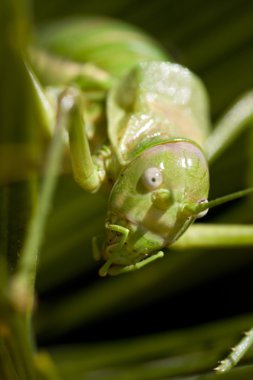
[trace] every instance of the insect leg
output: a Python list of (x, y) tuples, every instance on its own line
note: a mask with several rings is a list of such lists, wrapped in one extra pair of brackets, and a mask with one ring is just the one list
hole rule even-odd
[(245, 333), (245, 335), (239, 342), (236, 346), (233, 347), (230, 353), (225, 359), (221, 361), (217, 367), (216, 366), (215, 371), (218, 373), (223, 373), (228, 371), (232, 369), (240, 360), (252, 345), (253, 343), (253, 328), (250, 329), (250, 330)]
[(214, 130), (211, 134), (206, 141), (204, 150), (205, 148), (209, 162), (213, 161), (231, 144), (246, 127), (253, 123), (253, 90), (242, 97), (239, 101), (235, 103), (232, 107), (221, 119), (217, 124)]
[(114, 231), (122, 234), (123, 235), (122, 238), (118, 244), (119, 244), (119, 247), (123, 245), (126, 241), (129, 233), (129, 229), (126, 228), (122, 226), (113, 224), (106, 223), (105, 225), (106, 229)]
[(78, 184), (86, 190), (92, 192), (94, 192), (98, 190), (102, 183), (104, 173), (101, 171), (102, 163), (97, 159), (95, 164), (95, 158), (91, 154), (89, 143), (84, 127), (83, 110), (83, 105), (81, 92), (78, 89), (69, 87), (60, 94), (60, 101), (64, 106), (64, 111), (62, 115), (62, 124), (67, 130), (69, 137), (70, 156), (71, 158), (72, 166), (74, 177)]
[(143, 260), (137, 263), (123, 267), (118, 266), (114, 266), (109, 269), (108, 272), (111, 275), (118, 275), (120, 274), (129, 272), (140, 269), (143, 267), (159, 258), (162, 258), (164, 255), (165, 254), (161, 251), (160, 251), (155, 254), (151, 256), (150, 256)]
[(113, 259), (112, 257), (108, 259), (99, 270), (99, 275), (102, 277), (106, 276), (108, 274), (109, 270), (109, 269), (113, 263)]
[[(114, 231), (119, 233), (123, 235), (120, 241), (107, 247), (107, 250), (110, 251), (110, 255), (106, 262), (104, 264), (99, 270), (99, 275), (102, 276), (106, 276), (109, 271), (109, 269), (113, 263), (114, 261), (114, 254), (112, 249), (117, 249), (116, 251), (122, 247), (122, 246), (126, 241), (130, 230), (122, 226), (114, 224), (111, 224), (107, 222), (104, 226), (109, 230)], [(98, 253), (97, 252), (97, 246), (95, 246), (95, 249), (94, 254)], [(93, 244), (97, 241), (93, 240)], [(94, 244), (93, 247), (94, 249)]]

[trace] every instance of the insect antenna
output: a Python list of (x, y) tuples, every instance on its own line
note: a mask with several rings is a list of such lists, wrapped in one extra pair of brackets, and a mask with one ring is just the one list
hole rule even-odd
[(250, 188), (232, 193), (207, 202), (196, 204), (185, 205), (183, 209), (183, 211), (190, 214), (191, 215), (197, 215), (202, 212), (210, 208), (215, 207), (222, 204), (233, 200), (239, 198), (246, 196), (252, 193), (253, 193), (253, 187)]

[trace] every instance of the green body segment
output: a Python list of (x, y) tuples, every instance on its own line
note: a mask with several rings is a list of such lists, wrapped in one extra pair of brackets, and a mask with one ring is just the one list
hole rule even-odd
[[(141, 61), (149, 61), (153, 60), (166, 61), (170, 58), (161, 47), (152, 38), (147, 36), (138, 29), (121, 22), (104, 18), (83, 18), (79, 19), (62, 21), (48, 25), (40, 30), (35, 41), (36, 48), (40, 48), (54, 57), (60, 58), (78, 63), (83, 63), (88, 62), (93, 64), (109, 73), (115, 77), (120, 77), (128, 71), (136, 64)], [(46, 76), (51, 67), (47, 65), (45, 74)]]
[(206, 92), (204, 87), (199, 79), (187, 69), (179, 65), (168, 62), (140, 62), (120, 81), (113, 86), (109, 94), (108, 105), (108, 134), (119, 160), (123, 165), (129, 162), (137, 155), (151, 144), (167, 141), (173, 139), (182, 138), (191, 140), (202, 146), (209, 133), (209, 110)]

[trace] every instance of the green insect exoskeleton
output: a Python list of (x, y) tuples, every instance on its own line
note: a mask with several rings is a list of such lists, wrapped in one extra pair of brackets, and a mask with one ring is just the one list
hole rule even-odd
[[(253, 93), (248, 93), (223, 117), (211, 135), (207, 94), (201, 81), (188, 69), (172, 61), (157, 43), (133, 27), (112, 20), (98, 19), (85, 19), (56, 23), (41, 30), (29, 53), (29, 72), (44, 123), (45, 132), (49, 138), (53, 132), (56, 114), (66, 132), (66, 139), (75, 179), (87, 191), (96, 193), (102, 186), (109, 193), (108, 212), (105, 223), (105, 235), (103, 239), (94, 237), (93, 244), (95, 257), (104, 261), (99, 271), (101, 276), (117, 274), (137, 269), (162, 256), (165, 249), (176, 242), (192, 224), (196, 218), (203, 217), (209, 208), (248, 194), (252, 189), (243, 190), (214, 200), (208, 201), (209, 183), (208, 163), (217, 157), (253, 119)], [(252, 231), (240, 226), (233, 233), (233, 240), (240, 239), (240, 244), (253, 245)], [(222, 230), (223, 246), (230, 245), (231, 236), (228, 227)], [(228, 360), (219, 367), (220, 372), (232, 366), (232, 360)], [(209, 229), (216, 235), (219, 227), (209, 225)], [(199, 235), (198, 240), (203, 241), (203, 237)], [(208, 247), (210, 240), (205, 242)]]

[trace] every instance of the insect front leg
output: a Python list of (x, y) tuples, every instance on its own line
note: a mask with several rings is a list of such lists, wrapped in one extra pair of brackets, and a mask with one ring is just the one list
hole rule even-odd
[[(122, 235), (122, 236), (119, 242), (117, 243), (112, 244), (107, 247), (107, 252), (112, 251), (116, 246), (116, 253), (110, 252), (109, 259), (108, 257), (106, 261), (103, 265), (99, 270), (99, 273), (101, 277), (106, 276), (109, 271), (109, 268), (113, 265), (115, 253), (117, 257), (117, 249), (119, 249), (119, 251), (126, 241), (129, 233), (129, 229), (119, 225), (111, 224), (107, 222), (104, 226), (109, 230), (113, 231)], [(93, 248), (95, 248), (94, 253), (96, 256), (98, 251), (97, 245), (93, 246)]]
[(96, 192), (100, 187), (105, 177), (105, 160), (110, 154), (109, 147), (107, 150), (107, 155), (105, 154), (92, 155), (90, 149), (89, 143), (84, 126), (82, 94), (78, 89), (69, 87), (60, 94), (59, 98), (59, 102), (62, 106), (60, 107), (61, 111), (62, 125), (67, 131), (69, 138), (70, 155), (74, 178), (79, 185), (87, 191), (92, 192)]
[(129, 235), (129, 229), (119, 225), (113, 224), (111, 224), (107, 222), (105, 225), (106, 229), (117, 232), (118, 233), (122, 234), (122, 237), (119, 243), (115, 243), (120, 247), (122, 247), (125, 242), (127, 241), (128, 233)]
[(110, 269), (108, 272), (112, 276), (134, 271), (142, 268), (148, 264), (164, 256), (164, 252), (162, 251), (160, 251), (155, 254), (146, 258), (139, 262), (134, 264), (128, 265), (124, 267), (119, 267), (115, 266), (111, 268)]
[(77, 87), (68, 87), (62, 91), (58, 88), (52, 86), (50, 92), (46, 92), (40, 84), (30, 67), (27, 63), (27, 71), (30, 82), (30, 87), (34, 97), (34, 107), (36, 110), (43, 128), (43, 133), (46, 138), (50, 138), (53, 132), (55, 123), (55, 114), (56, 112), (57, 125), (61, 128), (65, 129), (68, 135), (69, 148), (74, 178), (81, 187), (90, 192), (94, 192), (99, 189), (106, 175), (105, 163), (110, 158), (111, 152), (109, 147), (104, 146), (96, 155), (92, 155), (91, 152), (88, 139), (85, 128), (84, 112), (84, 104), (82, 92)]

